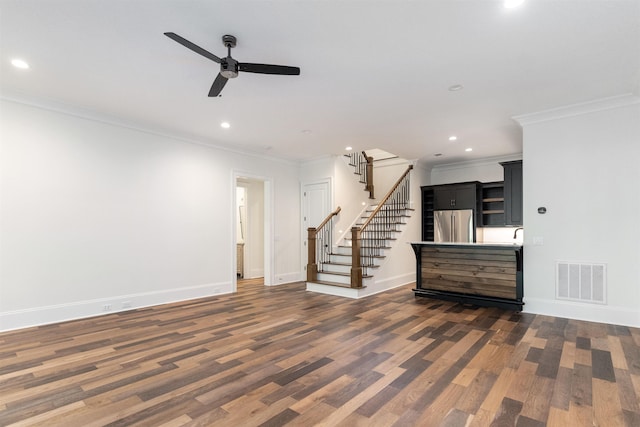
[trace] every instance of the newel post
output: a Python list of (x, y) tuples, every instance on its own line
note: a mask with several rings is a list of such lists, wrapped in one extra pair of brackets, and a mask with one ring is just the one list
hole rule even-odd
[(352, 265), (351, 269), (350, 284), (351, 288), (362, 288), (362, 270), (360, 256), (360, 231), (361, 231), (359, 227), (352, 227)]
[(307, 240), (308, 252), (307, 277), (307, 282), (316, 282), (317, 278), (318, 267), (316, 261), (316, 228), (312, 227), (308, 227), (308, 236)]
[(374, 200), (374, 196), (373, 173), (373, 157), (367, 156), (365, 153), (366, 165), (366, 189), (369, 193), (369, 198)]

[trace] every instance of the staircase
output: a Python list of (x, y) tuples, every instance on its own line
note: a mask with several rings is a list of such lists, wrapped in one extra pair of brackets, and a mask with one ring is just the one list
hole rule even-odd
[[(331, 240), (333, 219), (340, 212), (340, 208), (330, 214), (318, 228), (308, 228), (309, 252), (307, 270), (307, 289), (340, 295), (358, 297), (358, 290), (363, 289), (374, 280), (375, 271), (380, 267), (413, 210), (410, 206), (410, 191), (409, 174), (413, 167), (409, 166), (404, 173), (380, 203), (368, 206), (352, 226), (351, 233), (334, 246)], [(331, 290), (331, 292), (318, 288), (327, 286), (341, 288), (342, 291)]]
[[(403, 231), (403, 227), (410, 216), (411, 208), (399, 208), (383, 207), (377, 212), (382, 212), (386, 216), (394, 217), (394, 222), (390, 223), (381, 217), (374, 217), (369, 224), (369, 230), (362, 231), (360, 242), (361, 258), (367, 262), (361, 262), (363, 284), (362, 287), (366, 287), (367, 282), (372, 280), (376, 270), (383, 262), (387, 253), (391, 250), (393, 243), (397, 239), (397, 235)], [(319, 266), (317, 278), (313, 283), (351, 288), (351, 279), (353, 239), (351, 234), (343, 239), (340, 244), (333, 248), (329, 254), (328, 261)], [(370, 204), (353, 227), (361, 228), (378, 206)]]

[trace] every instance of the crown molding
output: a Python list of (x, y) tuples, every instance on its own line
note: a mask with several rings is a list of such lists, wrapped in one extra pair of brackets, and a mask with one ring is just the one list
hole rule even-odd
[(640, 103), (640, 97), (630, 93), (626, 94), (589, 101), (541, 111), (533, 113), (515, 116), (511, 118), (522, 126), (526, 126), (532, 124), (550, 121), (602, 111), (624, 107)]
[(472, 166), (491, 166), (501, 162), (511, 161), (518, 160), (522, 160), (523, 156), (522, 153), (517, 153), (513, 154), (501, 156), (488, 157), (474, 160), (470, 160), (459, 162), (444, 164), (435, 165), (431, 168), (433, 171), (446, 170), (450, 170), (463, 169), (468, 168)]
[(21, 93), (15, 92), (5, 92), (0, 94), (0, 100), (11, 102), (71, 116), (82, 119), (96, 122), (171, 139), (177, 142), (199, 145), (207, 148), (224, 151), (245, 156), (250, 156), (262, 159), (266, 159), (291, 165), (300, 165), (299, 161), (292, 160), (280, 157), (272, 156), (250, 150), (244, 150), (211, 141), (203, 140), (187, 135), (160, 128), (150, 125), (132, 121), (119, 117), (100, 112), (63, 103), (50, 99), (31, 97)]

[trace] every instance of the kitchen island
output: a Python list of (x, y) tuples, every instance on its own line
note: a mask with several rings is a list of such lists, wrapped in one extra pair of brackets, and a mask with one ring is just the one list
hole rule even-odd
[(521, 311), (523, 304), (523, 245), (515, 244), (485, 243), (449, 243), (415, 242), (411, 244), (416, 256), (416, 286), (413, 290), (416, 296), (428, 297), (484, 306), (493, 306), (512, 310)]

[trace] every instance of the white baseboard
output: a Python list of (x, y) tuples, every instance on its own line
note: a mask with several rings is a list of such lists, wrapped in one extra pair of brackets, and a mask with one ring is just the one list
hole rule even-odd
[(546, 315), (601, 323), (605, 323), (635, 327), (640, 327), (640, 311), (636, 311), (621, 307), (616, 307), (605, 305), (567, 301), (551, 300), (532, 298), (525, 298), (523, 311), (527, 313)]
[(223, 294), (232, 292), (231, 283), (216, 283), (152, 292), (131, 294), (105, 298), (67, 303), (5, 312), (0, 312), (0, 332), (84, 318), (114, 313), (139, 308)]
[(306, 290), (312, 292), (343, 297), (355, 299), (359, 298), (358, 293), (358, 289), (337, 286), (325, 285), (311, 282), (307, 282), (306, 285), (307, 285)]
[(365, 282), (365, 287), (361, 289), (347, 288), (338, 286), (324, 285), (311, 282), (307, 282), (307, 291), (357, 299), (373, 295), (414, 282), (415, 282), (415, 272), (404, 274), (381, 280), (369, 279)]
[(368, 296), (383, 292), (391, 289), (405, 285), (416, 281), (415, 276), (416, 275), (415, 270), (411, 272), (383, 279), (373, 279), (375, 280), (373, 284), (365, 288), (360, 291), (360, 297)]
[(273, 282), (270, 286), (280, 285), (288, 283), (293, 283), (303, 281), (305, 280), (302, 277), (302, 273), (298, 271), (298, 272), (285, 273), (276, 275)]

